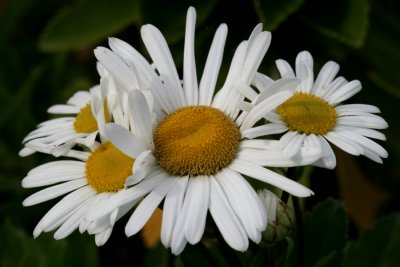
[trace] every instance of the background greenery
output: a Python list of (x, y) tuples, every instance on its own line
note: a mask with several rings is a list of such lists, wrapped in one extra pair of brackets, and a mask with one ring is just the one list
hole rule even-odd
[[(201, 266), (215, 264), (223, 266), (236, 265), (256, 266), (268, 263), (273, 266), (395, 266), (399, 263), (400, 233), (400, 125), (398, 121), (400, 90), (400, 3), (395, 0), (233, 0), (194, 0), (190, 2), (153, 0), (83, 0), (79, 1), (55, 0), (0, 0), (0, 134), (0, 266), (180, 266), (184, 265)], [(230, 58), (239, 42), (248, 37), (253, 27), (260, 21), (272, 32), (272, 43), (260, 70), (275, 77), (277, 73), (273, 64), (276, 59), (283, 58), (293, 64), (297, 53), (303, 50), (309, 50), (315, 58), (317, 71), (328, 60), (337, 61), (341, 66), (340, 74), (349, 80), (358, 79), (363, 83), (363, 90), (350, 101), (357, 103), (366, 103), (378, 106), (391, 127), (385, 131), (388, 140), (381, 143), (389, 152), (389, 158), (380, 165), (361, 157), (356, 158), (337, 151), (338, 165), (335, 171), (314, 169), (308, 181), (316, 195), (304, 201), (305, 216), (299, 223), (297, 232), (273, 246), (252, 246), (247, 253), (235, 253), (210, 241), (204, 245), (190, 246), (178, 257), (172, 257), (163, 247), (146, 248), (139, 236), (126, 239), (123, 232), (124, 222), (119, 222), (107, 244), (97, 249), (92, 236), (75, 234), (62, 241), (54, 241), (51, 234), (44, 234), (34, 241), (31, 233), (37, 222), (56, 200), (24, 209), (21, 204), (23, 199), (35, 191), (21, 188), (20, 181), (32, 167), (54, 159), (44, 155), (35, 155), (25, 158), (17, 157), (23, 137), (40, 122), (50, 118), (46, 111), (51, 104), (64, 103), (76, 90), (85, 90), (99, 81), (95, 66), (96, 61), (92, 51), (98, 45), (107, 46), (107, 36), (114, 36), (125, 40), (147, 55), (139, 36), (140, 25), (151, 22), (162, 31), (169, 43), (177, 66), (181, 67), (186, 10), (189, 5), (196, 7), (198, 15), (196, 38), (196, 58), (198, 66), (203, 66), (214, 32), (220, 23), (227, 22), (229, 29), (223, 68), (226, 73)]]

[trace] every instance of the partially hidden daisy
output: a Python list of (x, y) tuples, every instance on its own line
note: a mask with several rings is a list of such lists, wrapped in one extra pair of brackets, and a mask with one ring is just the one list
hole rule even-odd
[[(214, 97), (215, 88), (222, 59), (227, 32), (225, 23), (219, 27), (214, 37), (200, 82), (197, 81), (194, 51), (194, 35), (196, 14), (194, 8), (189, 8), (187, 16), (182, 84), (166, 42), (158, 29), (151, 25), (146, 25), (141, 28), (142, 39), (154, 63), (155, 68), (131, 46), (120, 40), (111, 37), (109, 43), (112, 51), (102, 47), (96, 49), (95, 54), (100, 63), (122, 87), (127, 76), (136, 77), (140, 89), (129, 92), (128, 102), (134, 130), (114, 124), (106, 124), (105, 134), (113, 144), (129, 157), (134, 158), (133, 174), (125, 184), (131, 188), (119, 192), (101, 209), (95, 209), (85, 218), (90, 221), (104, 216), (123, 204), (138, 203), (124, 230), (128, 236), (134, 235), (142, 228), (157, 207), (161, 204), (163, 211), (161, 241), (167, 247), (171, 247), (172, 253), (179, 254), (188, 242), (194, 244), (200, 241), (204, 232), (208, 211), (226, 242), (233, 248), (240, 251), (246, 250), (249, 244), (248, 238), (257, 243), (261, 240), (261, 233), (267, 225), (267, 214), (255, 191), (245, 177), (259, 180), (282, 189), (296, 196), (303, 197), (310, 196), (312, 191), (298, 183), (264, 167), (269, 166), (287, 167), (308, 164), (321, 156), (318, 149), (301, 149), (298, 157), (287, 158), (277, 148), (278, 142), (264, 139), (248, 140), (242, 136), (242, 128), (251, 128), (268, 112), (286, 100), (291, 95), (290, 91), (284, 91), (262, 101), (249, 110), (245, 118), (240, 117), (240, 107), (245, 97), (235, 89), (238, 83), (249, 86), (263, 57), (268, 49), (271, 37), (269, 32), (262, 31), (261, 24), (256, 27), (247, 41), (243, 41), (236, 50), (225, 83)], [(279, 80), (275, 86), (290, 88), (299, 85), (296, 79)], [(152, 109), (143, 94), (149, 91), (153, 94), (154, 102)]]
[[(37, 128), (26, 136), (23, 141), (24, 147), (19, 154), (21, 156), (28, 156), (38, 151), (44, 153), (52, 154), (55, 156), (67, 155), (70, 150), (77, 144), (82, 144), (90, 147), (94, 142), (99, 133), (99, 124), (104, 124), (111, 121), (114, 116), (120, 116), (120, 109), (116, 108), (116, 97), (117, 93), (108, 87), (100, 88), (100, 85), (96, 85), (88, 91), (78, 91), (68, 100), (66, 104), (60, 104), (52, 106), (47, 110), (51, 114), (63, 116), (40, 123)], [(106, 71), (99, 66), (99, 72), (102, 76), (106, 76)], [(101, 103), (99, 99), (103, 99)]]
[[(121, 152), (109, 141), (102, 135), (100, 139), (96, 139), (89, 142), (82, 142), (79, 149), (74, 147), (63, 154), (71, 159), (60, 160), (47, 163), (32, 169), (22, 181), (22, 186), (26, 188), (41, 187), (46, 186), (47, 188), (33, 194), (23, 201), (23, 206), (29, 206), (44, 202), (67, 194), (57, 204), (53, 206), (39, 222), (34, 230), (34, 238), (42, 233), (55, 230), (54, 239), (63, 239), (78, 228), (80, 232), (87, 232), (95, 235), (95, 241), (97, 245), (103, 245), (110, 236), (115, 222), (122, 216), (131, 209), (131, 204), (119, 207), (106, 216), (90, 222), (85, 221), (84, 217), (94, 206), (100, 207), (106, 203), (108, 199), (120, 191), (125, 190), (125, 180), (132, 175), (132, 169), (135, 159), (127, 156)], [(89, 92), (78, 92), (69, 102), (71, 106), (60, 106), (55, 109), (61, 111), (76, 111), (83, 106), (74, 120), (76, 125), (82, 123), (82, 127), (89, 127), (92, 137), (98, 131), (102, 132), (106, 121), (104, 117), (91, 115), (91, 109), (87, 101), (89, 97)], [(104, 109), (102, 104), (106, 99), (99, 94), (90, 100), (94, 105), (93, 110), (101, 114)], [(125, 116), (114, 111), (115, 115), (113, 121), (119, 125), (124, 125)], [(103, 77), (99, 88), (112, 87), (109, 79)], [(68, 122), (73, 123), (71, 120), (61, 119)], [(57, 124), (51, 124), (55, 129)], [(99, 90), (104, 92), (108, 90)]]
[[(378, 163), (382, 163), (382, 159), (388, 156), (387, 151), (380, 145), (370, 139), (385, 140), (385, 135), (375, 129), (384, 129), (389, 126), (384, 119), (377, 115), (380, 111), (376, 106), (362, 104), (343, 104), (342, 102), (350, 98), (361, 90), (361, 84), (358, 80), (348, 81), (341, 76), (336, 77), (340, 66), (336, 63), (329, 60), (323, 67), (314, 81), (313, 58), (309, 52), (305, 51), (299, 53), (296, 59), (295, 70), (284, 60), (277, 60), (276, 64), (282, 78), (296, 78), (302, 81), (300, 85), (292, 90), (292, 96), (265, 116), (267, 122), (244, 133), (244, 137), (251, 138), (267, 135), (284, 133), (280, 139), (281, 147), (289, 158), (296, 155), (301, 147), (305, 145), (321, 149), (323, 153), (323, 157), (313, 164), (321, 167), (332, 168), (336, 167), (336, 160), (333, 150), (328, 141), (350, 154), (355, 155), (363, 155)], [(265, 87), (269, 87), (272, 80), (263, 74), (257, 73), (253, 82), (261, 92), (262, 97), (266, 97), (281, 90), (279, 87), (270, 91)]]

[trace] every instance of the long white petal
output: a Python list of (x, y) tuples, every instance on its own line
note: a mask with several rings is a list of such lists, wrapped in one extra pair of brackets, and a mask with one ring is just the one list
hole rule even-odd
[(327, 99), (327, 100), (329, 104), (333, 105), (348, 99), (359, 92), (362, 88), (361, 83), (357, 80), (355, 80), (348, 83), (344, 86), (340, 88), (330, 95)]
[(164, 198), (165, 196), (175, 183), (178, 178), (172, 178), (165, 174), (162, 182), (147, 196), (143, 200), (136, 209), (127, 223), (125, 228), (125, 232), (128, 237), (133, 235), (137, 233), (145, 224), (153, 213), (154, 211)]
[[(182, 208), (183, 200), (185, 195), (188, 182), (188, 177), (181, 177), (167, 194), (164, 201), (162, 222), (161, 229), (161, 241), (165, 247), (171, 247), (174, 229), (175, 229), (178, 217)], [(180, 229), (183, 233), (183, 225)], [(182, 237), (184, 236), (182, 233)]]
[(207, 59), (204, 69), (203, 74), (200, 81), (199, 90), (199, 105), (210, 105), (211, 103), (217, 81), (219, 72), (221, 65), (223, 56), (224, 48), (228, 30), (226, 24), (222, 24), (217, 30), (214, 37)]
[(248, 235), (254, 242), (258, 243), (261, 238), (261, 231), (265, 230), (267, 223), (267, 214), (255, 191), (245, 179), (238, 173), (228, 168), (227, 168), (216, 175), (216, 179), (220, 184), (233, 208), (244, 227)]
[(209, 201), (210, 195), (209, 197), (210, 187), (209, 182), (209, 178), (205, 176), (197, 176), (199, 177), (190, 178), (186, 194), (184, 205), (188, 205), (188, 211), (186, 217), (184, 230), (187, 241), (191, 244), (195, 244), (199, 242), (204, 232)]
[(146, 143), (144, 140), (139, 137), (134, 135), (125, 128), (117, 124), (113, 123), (110, 123), (105, 126), (105, 133), (108, 139), (121, 151), (128, 156), (132, 158), (136, 158), (143, 152), (147, 150)]
[(166, 41), (159, 30), (152, 25), (144, 25), (141, 29), (141, 33), (142, 39), (157, 69), (161, 76), (167, 77), (171, 85), (166, 88), (171, 92), (169, 92), (174, 98), (170, 99), (176, 103), (175, 108), (183, 107), (186, 103), (178, 74), (170, 51)]
[(216, 178), (210, 178), (210, 198), (209, 209), (212, 216), (218, 228), (226, 242), (234, 249), (240, 251), (245, 251), (249, 246), (248, 239), (243, 226), (236, 215), (227, 199), (225, 194), (216, 180)]
[(291, 96), (292, 96), (292, 92), (288, 91), (284, 91), (279, 93), (278, 93), (264, 100), (259, 103), (250, 111), (240, 127), (241, 132), (252, 127), (257, 122), (262, 118), (270, 111), (274, 109), (285, 101)]
[(53, 186), (42, 190), (30, 196), (23, 201), (23, 206), (29, 206), (44, 202), (51, 199), (58, 197), (79, 188), (87, 184), (87, 180), (85, 178), (81, 178), (81, 179), (74, 180)]
[(138, 90), (134, 90), (130, 92), (128, 100), (132, 118), (134, 125), (134, 129), (136, 133), (137, 131), (138, 136), (147, 141), (147, 143), (151, 143), (152, 139), (152, 123), (153, 121), (151, 111), (148, 104), (146, 99), (142, 92)]
[(294, 181), (276, 173), (253, 163), (242, 160), (235, 159), (231, 164), (230, 168), (250, 177), (259, 180), (277, 187), (295, 196), (300, 197), (306, 197), (311, 195), (314, 193), (310, 189)]
[(196, 12), (194, 8), (190, 7), (187, 12), (186, 24), (185, 37), (184, 54), (183, 71), (183, 88), (185, 93), (186, 99), (188, 105), (197, 105), (198, 101), (198, 89), (195, 59), (194, 45), (195, 35)]

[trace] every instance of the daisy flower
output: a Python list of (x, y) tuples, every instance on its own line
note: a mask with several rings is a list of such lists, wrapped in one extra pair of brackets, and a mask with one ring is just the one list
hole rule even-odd
[[(120, 191), (125, 190), (125, 180), (132, 175), (132, 169), (135, 159), (127, 156), (121, 152), (101, 134), (101, 143), (95, 140), (98, 131), (103, 132), (105, 121), (109, 120), (105, 114), (102, 103), (107, 103), (100, 93), (109, 91), (113, 86), (112, 81), (106, 77), (102, 77), (100, 86), (95, 88), (95, 94), (90, 98), (91, 93), (85, 92), (79, 92), (70, 99), (69, 105), (55, 106), (51, 110), (70, 112), (79, 110), (79, 107), (83, 106), (76, 117), (72, 119), (63, 118), (50, 121), (51, 128), (58, 130), (47, 134), (50, 139), (60, 135), (65, 135), (62, 146), (69, 146), (69, 142), (76, 144), (72, 139), (82, 137), (94, 139), (88, 142), (82, 142), (83, 150), (68, 149), (63, 155), (73, 159), (50, 162), (32, 169), (22, 181), (22, 186), (28, 188), (49, 186), (23, 200), (23, 206), (31, 206), (68, 194), (47, 212), (34, 229), (35, 238), (43, 232), (57, 230), (54, 235), (54, 239), (63, 239), (79, 227), (81, 233), (86, 231), (90, 234), (94, 234), (96, 245), (103, 245), (111, 235), (114, 223), (130, 209), (130, 205), (122, 206), (96, 221), (88, 222), (83, 219), (94, 206), (100, 207), (106, 203), (108, 199)], [(66, 121), (64, 130), (68, 127), (83, 128), (88, 133), (84, 135), (62, 132), (60, 121)], [(118, 108), (115, 107), (113, 121), (119, 125), (124, 125), (126, 115), (118, 113)], [(109, 103), (115, 106), (112, 94), (106, 94), (110, 98)], [(93, 113), (98, 115), (93, 117)]]
[[(333, 169), (337, 162), (333, 151), (328, 141), (350, 154), (355, 155), (363, 155), (378, 163), (382, 163), (382, 158), (386, 158), (388, 154), (384, 148), (370, 139), (385, 140), (385, 135), (375, 129), (386, 129), (388, 125), (384, 119), (377, 115), (380, 111), (376, 106), (362, 104), (341, 104), (361, 90), (361, 84), (358, 80), (348, 81), (342, 77), (335, 77), (339, 70), (339, 65), (332, 61), (325, 63), (314, 82), (313, 59), (309, 52), (303, 51), (296, 57), (295, 72), (286, 61), (280, 59), (275, 62), (282, 78), (296, 78), (302, 81), (300, 85), (292, 91), (292, 96), (264, 117), (268, 122), (245, 132), (244, 136), (248, 138), (255, 138), (259, 136), (284, 133), (280, 140), (282, 149), (288, 157), (296, 155), (301, 147), (305, 145), (321, 149), (324, 155), (315, 165)], [(261, 92), (259, 97), (264, 98), (282, 89), (267, 90), (272, 81), (266, 76), (258, 73), (253, 82)]]
[(117, 93), (111, 89), (114, 87), (104, 85), (110, 82), (106, 72), (100, 65), (98, 69), (101, 76), (104, 76), (103, 88), (99, 85), (95, 86), (88, 91), (78, 91), (64, 104), (55, 105), (49, 108), (47, 112), (57, 115), (68, 115), (68, 116), (53, 119), (40, 123), (37, 128), (26, 136), (23, 141), (25, 147), (19, 153), (20, 156), (28, 156), (38, 151), (51, 154), (55, 156), (65, 155), (75, 144), (82, 144), (90, 147), (94, 142), (99, 132), (99, 123), (104, 124), (111, 121), (114, 116), (122, 116), (119, 109), (116, 104), (117, 99), (116, 97)]
[[(300, 149), (298, 158), (287, 158), (276, 148), (278, 142), (263, 139), (249, 140), (242, 137), (242, 129), (252, 128), (265, 114), (290, 97), (290, 91), (284, 91), (268, 98), (254, 106), (239, 125), (236, 120), (240, 115), (240, 107), (244, 98), (235, 88), (238, 83), (248, 86), (269, 46), (271, 37), (269, 32), (262, 31), (261, 24), (256, 27), (248, 40), (241, 43), (236, 50), (225, 83), (214, 97), (215, 87), (221, 63), (227, 32), (225, 23), (219, 27), (214, 37), (200, 82), (197, 81), (194, 52), (194, 35), (196, 14), (194, 8), (189, 8), (187, 17), (184, 53), (183, 79), (181, 83), (166, 41), (158, 29), (151, 25), (142, 26), (141, 32), (144, 43), (154, 63), (155, 70), (134, 48), (117, 39), (110, 39), (111, 50), (100, 47), (95, 50), (95, 54), (101, 65), (122, 85), (128, 74), (136, 78), (142, 90), (134, 90), (129, 93), (128, 102), (134, 128), (130, 130), (115, 124), (106, 124), (105, 134), (115, 146), (128, 156), (136, 159), (133, 168), (134, 174), (125, 182), (129, 189), (119, 192), (101, 209), (95, 209), (86, 217), (88, 221), (100, 218), (122, 205), (140, 202), (127, 223), (125, 231), (128, 236), (134, 235), (143, 227), (154, 211), (162, 203), (163, 213), (161, 233), (161, 241), (167, 247), (171, 247), (172, 253), (179, 254), (188, 242), (194, 244), (200, 241), (204, 231), (208, 210), (226, 242), (233, 248), (240, 251), (247, 250), (249, 239), (258, 243), (268, 222), (266, 212), (257, 194), (244, 176), (262, 181), (280, 188), (296, 196), (303, 197), (310, 196), (312, 191), (300, 184), (268, 169), (263, 166), (295, 166), (313, 162), (321, 156), (318, 149)], [(281, 87), (295, 87), (299, 83), (290, 79), (279, 81)], [(152, 92), (154, 104), (152, 109), (144, 95), (148, 90)]]

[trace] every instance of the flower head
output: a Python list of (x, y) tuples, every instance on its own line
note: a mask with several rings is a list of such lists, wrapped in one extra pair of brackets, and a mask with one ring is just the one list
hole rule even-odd
[[(380, 111), (376, 106), (362, 104), (341, 104), (361, 90), (361, 85), (359, 81), (355, 80), (349, 82), (342, 77), (335, 77), (339, 70), (339, 65), (332, 61), (325, 63), (314, 82), (313, 65), (313, 57), (306, 50), (297, 55), (295, 72), (285, 60), (276, 60), (277, 66), (282, 78), (298, 78), (301, 82), (297, 87), (293, 88), (291, 97), (265, 116), (267, 123), (247, 131), (244, 136), (250, 138), (266, 135), (284, 133), (280, 140), (282, 149), (289, 158), (296, 155), (303, 145), (321, 149), (323, 157), (313, 165), (334, 168), (336, 164), (335, 155), (328, 141), (345, 151), (353, 155), (363, 155), (377, 162), (382, 163), (382, 158), (386, 158), (388, 154), (384, 148), (369, 138), (385, 140), (385, 135), (375, 130), (389, 127), (384, 119), (377, 115)], [(261, 92), (258, 98), (264, 98), (281, 90), (271, 86), (272, 80), (266, 76), (258, 73), (253, 82)]]
[[(240, 251), (246, 250), (250, 239), (255, 242), (261, 241), (261, 233), (267, 225), (267, 215), (259, 198), (245, 176), (274, 185), (296, 196), (307, 197), (313, 192), (302, 185), (268, 169), (264, 166), (279, 166), (283, 167), (307, 164), (319, 158), (321, 153), (315, 149), (301, 149), (299, 158), (286, 158), (278, 148), (276, 141), (262, 139), (248, 140), (243, 136), (243, 129), (251, 129), (265, 114), (285, 101), (291, 95), (287, 90), (262, 101), (242, 114), (240, 108), (245, 97), (236, 88), (248, 88), (270, 43), (270, 33), (262, 30), (259, 24), (248, 39), (239, 45), (233, 58), (228, 75), (222, 88), (215, 94), (216, 83), (221, 63), (227, 31), (226, 25), (221, 25), (215, 35), (200, 82), (197, 81), (194, 49), (195, 9), (189, 8), (187, 17), (182, 84), (165, 39), (156, 27), (149, 25), (142, 26), (141, 32), (144, 43), (154, 63), (155, 70), (133, 47), (117, 39), (110, 39), (111, 50), (104, 48), (96, 48), (95, 53), (100, 65), (109, 72), (119, 85), (129, 90), (126, 113), (131, 115), (131, 129), (114, 124), (106, 125), (105, 134), (115, 146), (128, 156), (135, 158), (132, 176), (125, 182), (129, 189), (119, 192), (101, 209), (94, 209), (86, 220), (94, 220), (104, 216), (120, 206), (136, 203), (143, 198), (134, 211), (125, 228), (128, 237), (139, 231), (162, 202), (163, 214), (161, 234), (161, 241), (167, 247), (171, 247), (173, 254), (180, 254), (187, 242), (194, 244), (200, 241), (204, 231), (208, 210), (225, 240), (233, 248)], [(279, 81), (275, 86), (284, 87), (294, 85), (293, 79)], [(128, 76), (134, 83), (126, 83)]]

